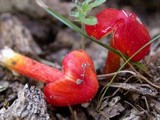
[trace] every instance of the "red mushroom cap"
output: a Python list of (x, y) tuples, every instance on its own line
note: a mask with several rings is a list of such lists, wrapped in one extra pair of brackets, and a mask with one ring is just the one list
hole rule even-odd
[[(144, 26), (136, 15), (132, 13), (126, 13), (126, 19), (124, 24), (120, 26), (114, 31), (113, 36), (113, 47), (129, 57), (130, 57), (143, 46), (151, 40), (150, 36), (145, 26)], [(150, 49), (150, 45), (149, 45), (142, 50), (136, 55), (132, 58), (132, 61), (138, 61), (142, 59), (149, 53)], [(125, 12), (124, 10), (123, 12)]]
[[(146, 28), (142, 23), (138, 17), (133, 13), (127, 11), (121, 10), (119, 10), (108, 8), (101, 11), (101, 12), (96, 15), (97, 21), (98, 21), (96, 25), (86, 25), (86, 30), (87, 34), (96, 38), (96, 39), (100, 39), (105, 36), (112, 32), (113, 33), (112, 37), (113, 43), (112, 47), (118, 50), (127, 56), (130, 57), (151, 39), (149, 34)], [(132, 60), (134, 61), (138, 61), (142, 59), (149, 53), (150, 49), (150, 45), (149, 45), (142, 50), (135, 56), (134, 56)]]
[(96, 74), (94, 70), (94, 66), (92, 61), (85, 51), (81, 50), (76, 50), (78, 51), (73, 51), (71, 52), (67, 55), (66, 56), (63, 61), (63, 68), (64, 76), (52, 83), (47, 84), (45, 88), (44, 89), (44, 93), (48, 102), (53, 105), (58, 106), (66, 106), (71, 105), (78, 104), (90, 101), (95, 95), (98, 89), (98, 83)]

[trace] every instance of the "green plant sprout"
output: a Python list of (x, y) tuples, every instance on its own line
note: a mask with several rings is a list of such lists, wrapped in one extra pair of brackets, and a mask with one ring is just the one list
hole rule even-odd
[(97, 21), (96, 17), (92, 16), (88, 16), (88, 13), (91, 12), (92, 9), (104, 3), (105, 2), (107, 1), (105, 0), (94, 0), (96, 1), (88, 0), (84, 0), (82, 3), (77, 0), (75, 0), (74, 3), (75, 3), (75, 7), (71, 10), (71, 14), (69, 14), (77, 19), (75, 20), (85, 24), (91, 25), (95, 25), (97, 22)]
[[(89, 13), (93, 8), (98, 6), (104, 3), (106, 0), (97, 0), (93, 1), (91, 0), (86, 0), (82, 2), (81, 2), (77, 0), (75, 0), (74, 3), (75, 3), (75, 7), (71, 10), (71, 14), (69, 14), (77, 19), (75, 20), (81, 23), (81, 28), (84, 32), (85, 30), (85, 24), (91, 25), (95, 25), (97, 22), (97, 21), (96, 17), (88, 15)], [(85, 36), (82, 35), (82, 49), (86, 48), (85, 47)]]

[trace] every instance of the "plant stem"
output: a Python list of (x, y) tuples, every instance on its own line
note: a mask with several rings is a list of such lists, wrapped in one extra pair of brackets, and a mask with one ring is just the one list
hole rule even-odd
[[(81, 42), (82, 46), (82, 49), (85, 49), (85, 37), (86, 36), (82, 35), (82, 44)], [(85, 27), (84, 23), (81, 22), (81, 27), (82, 31), (86, 32), (85, 31)]]

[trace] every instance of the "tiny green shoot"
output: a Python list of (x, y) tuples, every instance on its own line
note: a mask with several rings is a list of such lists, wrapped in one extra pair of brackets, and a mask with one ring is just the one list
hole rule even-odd
[(93, 25), (95, 25), (97, 23), (97, 19), (93, 16), (90, 16), (89, 14), (93, 8), (94, 8), (104, 3), (105, 2), (107, 1), (105, 0), (93, 0), (95, 1), (89, 0), (84, 0), (82, 3), (77, 0), (75, 0), (74, 3), (75, 3), (75, 7), (71, 10), (71, 16), (75, 17), (76, 19), (76, 21), (78, 21), (84, 24)]
[[(76, 7), (72, 8), (70, 15), (76, 18), (76, 22), (77, 21), (81, 23), (81, 27), (82, 31), (85, 31), (85, 24), (91, 25), (95, 25), (97, 22), (97, 21), (96, 17), (89, 15), (89, 14), (93, 8), (94, 8), (104, 3), (107, 0), (85, 0), (82, 2), (81, 2), (78, 0), (74, 0), (75, 6)], [(85, 47), (85, 37), (86, 36), (82, 35), (82, 49), (86, 48)]]

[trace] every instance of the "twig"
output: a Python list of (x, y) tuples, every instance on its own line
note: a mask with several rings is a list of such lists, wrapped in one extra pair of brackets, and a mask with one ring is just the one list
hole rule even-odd
[(157, 85), (153, 83), (145, 77), (142, 75), (134, 69), (134, 71), (135, 71), (137, 72), (135, 72), (127, 70), (120, 71), (112, 73), (100, 75), (96, 76), (98, 77), (98, 80), (102, 80), (107, 78), (108, 77), (114, 76), (116, 74), (129, 73), (138, 78), (142, 79), (143, 80), (152, 86), (158, 89), (160, 89), (160, 86)]
[(139, 112), (140, 112), (136, 107), (129, 102), (125, 100), (124, 102), (131, 106), (132, 108)]
[(147, 84), (137, 84), (123, 83), (113, 83), (109, 86), (112, 87), (121, 88), (127, 90), (139, 93), (145, 95), (156, 96), (158, 93), (156, 89)]
[[(85, 37), (86, 36), (82, 35), (82, 49), (85, 49)], [(81, 23), (81, 27), (82, 31), (85, 31), (85, 27), (84, 23)]]
[(142, 96), (142, 97), (145, 101), (146, 107), (148, 111), (150, 111), (148, 101), (146, 97), (147, 96)]
[(107, 74), (97, 75), (98, 79), (99, 80), (106, 79), (108, 77), (114, 76), (116, 74), (129, 73), (135, 76), (137, 74), (135, 72), (127, 70), (123, 70), (121, 71), (115, 72)]

